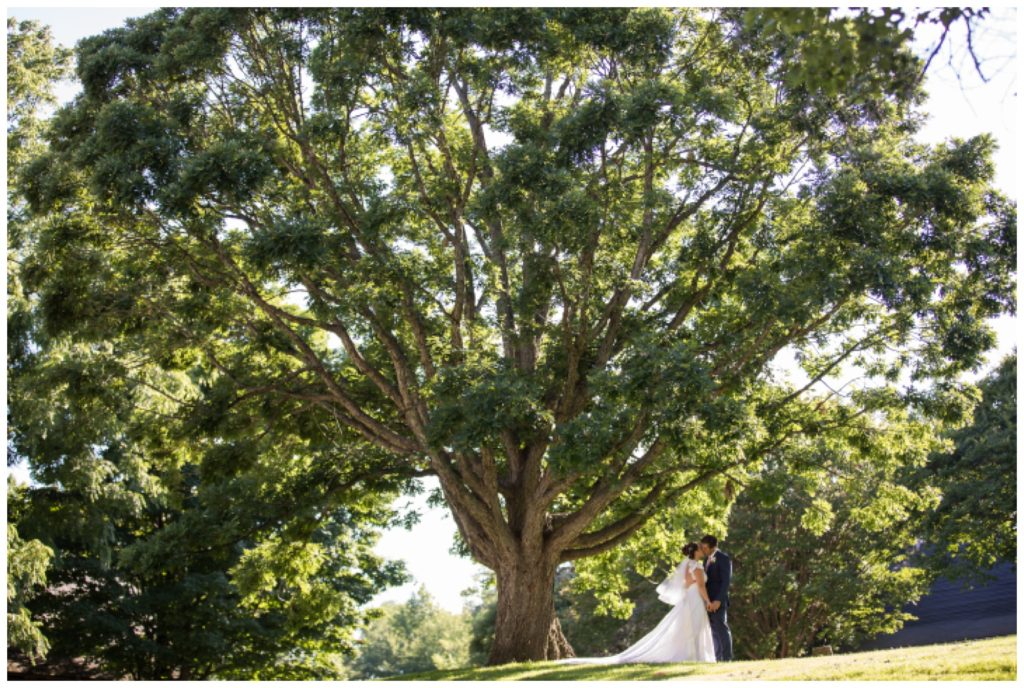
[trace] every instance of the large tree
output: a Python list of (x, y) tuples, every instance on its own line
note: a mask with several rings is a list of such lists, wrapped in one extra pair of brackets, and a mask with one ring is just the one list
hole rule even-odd
[[(498, 594), (493, 662), (556, 656), (566, 648), (552, 610), (555, 567), (613, 549), (687, 493), (759, 459), (762, 450), (814, 425), (804, 392), (771, 384), (768, 365), (785, 346), (797, 348), (812, 380), (854, 361), (884, 381), (908, 371), (915, 384), (852, 398), (849, 416), (877, 407), (911, 404), (934, 411), (948, 407), (951, 377), (973, 366), (994, 339), (985, 318), (1012, 308), (1014, 206), (991, 189), (993, 141), (985, 136), (932, 147), (914, 144), (921, 64), (890, 14), (798, 12), (782, 23), (775, 15), (737, 10), (405, 9), (164, 9), (79, 43), (77, 72), (84, 92), (53, 118), (49, 152), (30, 165), (28, 195), (37, 214), (48, 216), (50, 239), (28, 267), (48, 329), (84, 340), (116, 334), (127, 349), (169, 365), (206, 365), (222, 401), (255, 395), (322, 414), (375, 450), (342, 457), (380, 476), (435, 475), (469, 553), (496, 573)], [(855, 50), (858, 70), (824, 70), (820, 59), (837, 35)], [(103, 257), (93, 270), (73, 261), (85, 252)], [(251, 361), (260, 355), (291, 363), (262, 368)]]

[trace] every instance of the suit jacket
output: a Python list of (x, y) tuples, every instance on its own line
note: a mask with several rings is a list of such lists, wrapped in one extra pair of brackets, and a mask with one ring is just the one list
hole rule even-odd
[(732, 571), (732, 565), (730, 557), (723, 551), (717, 550), (713, 556), (714, 563), (705, 566), (706, 576), (706, 590), (711, 601), (720, 601), (723, 607), (728, 607), (729, 602), (728, 593)]

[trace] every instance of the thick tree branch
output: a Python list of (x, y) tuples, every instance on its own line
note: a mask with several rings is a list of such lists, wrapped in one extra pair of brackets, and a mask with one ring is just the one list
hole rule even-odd
[(594, 532), (581, 534), (570, 548), (563, 550), (560, 556), (560, 561), (569, 561), (595, 555), (613, 548), (630, 537), (655, 515), (656, 511), (653, 507), (660, 505), (696, 487), (728, 469), (729, 467), (705, 471), (683, 485), (666, 492), (663, 483), (656, 484), (641, 503), (633, 512), (619, 520)]
[(226, 267), (239, 279), (242, 293), (270, 318), (275, 327), (293, 342), (298, 350), (296, 355), (307, 363), (317, 374), (327, 387), (333, 397), (345, 410), (361, 432), (370, 440), (390, 450), (405, 453), (421, 451), (421, 447), (414, 441), (395, 432), (366, 413), (343, 389), (321, 360), (304, 339), (285, 323), (285, 318), (278, 309), (264, 299), (246, 275), (227, 254), (217, 239), (213, 238), (211, 246)]

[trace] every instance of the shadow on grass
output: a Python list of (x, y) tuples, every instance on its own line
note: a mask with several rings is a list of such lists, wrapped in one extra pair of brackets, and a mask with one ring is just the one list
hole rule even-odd
[(479, 681), (502, 680), (595, 681), (671, 680), (700, 677), (712, 680), (758, 680), (762, 681), (853, 680), (1016, 680), (1016, 635), (925, 646), (845, 653), (830, 657), (805, 657), (731, 662), (727, 664), (700, 663), (611, 665), (603, 664), (561, 665), (550, 662), (528, 662), (498, 666), (427, 672), (390, 678), (385, 680), (426, 680)]
[(668, 666), (661, 664), (632, 664), (612, 666), (606, 665), (578, 665), (566, 666), (554, 665), (545, 662), (513, 664), (490, 668), (439, 671), (392, 677), (384, 680), (556, 680), (583, 681), (616, 680), (653, 680), (681, 678), (698, 673), (697, 665), (675, 664)]

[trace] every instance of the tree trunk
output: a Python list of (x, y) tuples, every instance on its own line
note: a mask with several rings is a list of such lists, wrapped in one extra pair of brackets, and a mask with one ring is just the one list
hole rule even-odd
[(488, 663), (494, 665), (512, 662), (548, 660), (574, 656), (572, 649), (562, 632), (554, 611), (554, 589), (555, 565), (528, 561), (523, 558), (513, 562), (502, 562), (496, 573), (498, 597), (495, 636)]
[(561, 626), (557, 616), (553, 615), (552, 625), (549, 631), (546, 659), (551, 660), (563, 658), (576, 657), (575, 652), (562, 632)]

